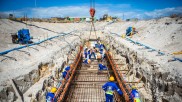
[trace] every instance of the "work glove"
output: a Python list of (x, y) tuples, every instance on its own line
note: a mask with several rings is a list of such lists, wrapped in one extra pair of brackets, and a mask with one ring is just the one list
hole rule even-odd
[(105, 88), (102, 89), (105, 91), (107, 91), (107, 89)]

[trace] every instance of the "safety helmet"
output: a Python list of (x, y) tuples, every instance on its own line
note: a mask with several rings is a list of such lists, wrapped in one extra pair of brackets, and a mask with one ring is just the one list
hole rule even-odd
[(113, 55), (111, 51), (109, 51), (109, 55), (112, 56)]
[(73, 68), (73, 64), (70, 64), (70, 68)]
[(109, 81), (114, 81), (115, 80), (113, 76), (112, 75), (109, 79)]
[(136, 86), (132, 86), (132, 89), (136, 89)]
[(90, 58), (89, 60), (88, 58), (88, 64), (92, 63), (91, 62)]
[(57, 88), (56, 87), (52, 87), (51, 89), (51, 93), (55, 93), (57, 90)]

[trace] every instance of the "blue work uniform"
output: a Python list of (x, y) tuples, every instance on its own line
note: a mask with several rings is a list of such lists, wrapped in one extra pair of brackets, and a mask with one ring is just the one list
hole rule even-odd
[(106, 100), (106, 102), (113, 102), (113, 95), (115, 89), (121, 96), (123, 94), (121, 90), (120, 90), (116, 84), (117, 83), (112, 82), (108, 82), (106, 83), (102, 86), (102, 87), (105, 92)]
[(107, 67), (105, 65), (101, 64), (97, 65), (99, 66), (99, 70), (107, 70)]
[(87, 47), (84, 51), (85, 58), (87, 58)]
[(64, 78), (65, 78), (67, 74), (70, 69), (70, 66), (67, 66), (62, 73), (63, 77)]
[(62, 72), (63, 78), (65, 78), (67, 74), (67, 71), (63, 71), (65, 72)]
[(101, 43), (99, 47), (100, 51), (102, 49), (104, 49), (104, 45), (102, 44)]
[(91, 54), (91, 52), (92, 51), (88, 50), (88, 54)]
[(46, 102), (54, 102), (54, 98), (55, 94), (50, 92), (48, 92), (46, 96)]
[(89, 49), (87, 52), (87, 59), (90, 59), (91, 51)]
[(70, 66), (67, 66), (65, 69), (65, 71), (69, 71), (70, 70)]
[(140, 100), (140, 96), (137, 90), (136, 89), (132, 89), (130, 96), (131, 96), (133, 100), (131, 101), (134, 102), (142, 102)]
[(94, 58), (95, 60), (96, 58), (95, 52), (93, 52), (89, 55), (89, 58), (90, 60), (93, 54)]
[(88, 64), (88, 60), (86, 58), (83, 63)]

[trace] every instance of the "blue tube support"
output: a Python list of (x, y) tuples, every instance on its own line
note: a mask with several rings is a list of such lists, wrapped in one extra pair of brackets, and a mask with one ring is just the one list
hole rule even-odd
[[(151, 51), (157, 51), (159, 53), (157, 54), (164, 55), (166, 54), (162, 52), (155, 49), (151, 47), (141, 43), (137, 41), (135, 41), (131, 39), (128, 37), (126, 37), (126, 40), (130, 41), (130, 42), (138, 45), (143, 46), (147, 49), (151, 49)], [(110, 34), (113, 34), (120, 37), (119, 34), (110, 32)]]

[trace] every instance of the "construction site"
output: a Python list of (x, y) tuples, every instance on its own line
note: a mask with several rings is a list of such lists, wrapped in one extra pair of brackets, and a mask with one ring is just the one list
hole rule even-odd
[(96, 1), (91, 0), (88, 11), (89, 17), (83, 16), (67, 17), (63, 18), (59, 17), (53, 17), (48, 19), (23, 17), (15, 18), (13, 14), (9, 14), (7, 18), (1, 18), (0, 21), (0, 102), (182, 102), (182, 16), (174, 14), (169, 16), (144, 20), (140, 20), (136, 18), (123, 20), (124, 19), (108, 14), (104, 14), (100, 19), (96, 19), (95, 13), (98, 12), (95, 6)]

